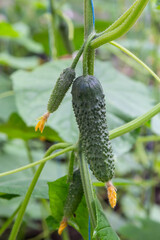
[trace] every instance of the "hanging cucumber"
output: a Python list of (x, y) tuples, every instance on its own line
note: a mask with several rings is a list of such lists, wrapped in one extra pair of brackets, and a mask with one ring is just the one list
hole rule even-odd
[(113, 177), (115, 168), (114, 163), (112, 147), (109, 138), (109, 134), (107, 128), (106, 115), (105, 100), (102, 88), (100, 82), (93, 76), (88, 75), (86, 76), (81, 76), (76, 79), (73, 84), (72, 89), (72, 99), (73, 107), (76, 118), (79, 128), (80, 132), (80, 136), (82, 143), (82, 147), (84, 151), (89, 164), (90, 164), (90, 168), (97, 179), (103, 182), (108, 182)]
[(68, 193), (67, 197), (65, 201), (64, 208), (64, 216), (62, 220), (58, 231), (59, 235), (61, 235), (61, 234), (67, 225), (67, 222), (70, 217), (74, 214), (80, 203), (82, 199), (83, 195), (83, 188), (81, 180), (80, 171), (79, 169), (78, 169), (74, 171), (73, 175), (73, 179), (71, 183), (70, 184)]
[(55, 86), (51, 94), (48, 102), (48, 106), (47, 109), (49, 113), (52, 113), (57, 110), (63, 99), (66, 93), (70, 87), (75, 77), (75, 70), (71, 68), (67, 68), (65, 69), (64, 69), (57, 81)]

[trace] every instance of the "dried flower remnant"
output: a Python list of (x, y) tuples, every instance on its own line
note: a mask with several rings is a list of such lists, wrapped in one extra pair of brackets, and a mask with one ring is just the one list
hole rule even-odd
[(60, 226), (58, 230), (58, 234), (61, 235), (64, 229), (66, 228), (68, 224), (67, 223), (67, 218), (64, 217), (60, 224)]
[(35, 132), (36, 131), (39, 129), (41, 133), (42, 133), (46, 122), (49, 117), (50, 113), (48, 112), (46, 113), (42, 116), (40, 117), (38, 122), (35, 128)]
[(111, 181), (110, 181), (106, 183), (107, 191), (109, 202), (112, 208), (114, 208), (116, 205), (117, 199), (117, 195), (116, 191), (117, 191), (115, 187), (114, 186)]

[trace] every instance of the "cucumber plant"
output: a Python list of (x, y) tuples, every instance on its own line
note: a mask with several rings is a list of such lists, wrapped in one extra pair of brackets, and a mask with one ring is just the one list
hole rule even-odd
[[(15, 240), (17, 236), (24, 214), (34, 188), (43, 169), (46, 161), (67, 152), (72, 151), (77, 155), (79, 168), (80, 170), (73, 171), (72, 166), (69, 173), (73, 177), (68, 177), (70, 184), (68, 193), (64, 207), (64, 216), (60, 225), (59, 234), (61, 234), (63, 230), (67, 225), (68, 220), (75, 212), (84, 194), (92, 225), (92, 230), (96, 229), (98, 218), (96, 210), (96, 199), (91, 180), (89, 170), (88, 163), (93, 173), (98, 180), (105, 182), (108, 189), (108, 196), (111, 207), (115, 207), (116, 203), (116, 190), (111, 181), (114, 175), (114, 157), (110, 140), (115, 137), (119, 136), (138, 127), (158, 113), (160, 110), (160, 104), (156, 105), (155, 107), (145, 114), (127, 124), (112, 131), (110, 135), (107, 128), (106, 115), (106, 110), (103, 90), (99, 80), (94, 75), (94, 65), (95, 49), (102, 45), (118, 38), (127, 32), (133, 25), (141, 14), (149, 0), (136, 0), (132, 6), (116, 21), (108, 28), (104, 31), (100, 33), (95, 33), (94, 21), (93, 0), (84, 0), (84, 32), (85, 38), (82, 46), (70, 67), (65, 69), (60, 75), (50, 96), (46, 113), (40, 118), (35, 130), (43, 131), (44, 126), (49, 116), (57, 110), (70, 86), (72, 85), (72, 99), (75, 115), (79, 128), (79, 139), (78, 143), (72, 146), (66, 143), (63, 143), (57, 146), (52, 146), (46, 153), (39, 166), (29, 187), (24, 200), (21, 205), (18, 212), (18, 216), (12, 229), (9, 240)], [(111, 227), (106, 219), (107, 225), (105, 239), (103, 235), (100, 239), (115, 240), (119, 239)], [(75, 68), (83, 52), (83, 75), (75, 79)], [(55, 154), (51, 155), (52, 152), (63, 147), (64, 149)], [(29, 167), (35, 166), (38, 163), (31, 163)], [(7, 172), (4, 176), (11, 174)], [(17, 168), (16, 172), (21, 171)], [(26, 166), (23, 170), (28, 168)], [(158, 78), (158, 76), (153, 75)]]

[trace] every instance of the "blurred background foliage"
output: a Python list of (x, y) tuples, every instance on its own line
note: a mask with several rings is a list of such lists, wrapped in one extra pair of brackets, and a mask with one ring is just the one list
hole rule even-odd
[[(74, 0), (27, 0), (1, 0), (0, 5), (0, 143), (0, 172), (4, 172), (24, 165), (42, 158), (44, 152), (51, 144), (62, 141), (76, 142), (78, 138), (78, 132), (72, 109), (70, 90), (59, 109), (51, 116), (43, 133), (35, 132), (34, 127), (36, 123), (36, 119), (46, 111), (46, 107), (49, 96), (58, 76), (63, 69), (70, 65), (72, 57), (81, 46), (83, 42), (83, 6), (82, 1)], [(121, 238), (125, 240), (160, 239), (160, 114), (140, 128), (112, 141), (116, 159), (116, 172), (114, 182), (118, 190), (118, 203), (115, 210), (109, 209), (105, 187), (96, 187), (97, 194), (102, 204), (111, 224)], [(159, 83), (132, 59), (111, 45), (106, 44), (96, 51), (95, 74), (101, 82), (106, 95), (108, 124), (110, 130), (123, 124), (137, 117), (152, 108), (160, 99)], [(67, 174), (67, 167), (68, 155), (64, 155), (48, 162), (40, 178), (30, 201), (18, 239), (60, 239), (57, 233), (51, 234), (54, 229), (48, 230), (49, 222), (46, 218), (51, 214), (48, 205), (48, 181), (53, 181)], [(160, 0), (150, 0), (143, 14), (133, 28), (123, 37), (116, 41), (131, 51), (147, 64), (160, 76)], [(0, 178), (0, 227), (11, 216), (22, 200), (32, 178), (34, 169), (29, 169), (23, 172)], [(133, 0), (94, 0), (97, 32), (102, 31), (121, 15), (133, 2)], [(83, 239), (72, 227), (61, 238), (68, 239)], [(1, 236), (1, 240), (8, 239), (9, 229)], [(77, 76), (81, 74), (81, 62), (76, 68)], [(40, 199), (47, 199), (44, 204)], [(96, 186), (99, 185), (94, 178)]]

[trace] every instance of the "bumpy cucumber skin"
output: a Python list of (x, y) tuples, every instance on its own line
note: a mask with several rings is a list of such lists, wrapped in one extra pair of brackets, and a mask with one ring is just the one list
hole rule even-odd
[(62, 101), (65, 95), (72, 83), (75, 77), (75, 70), (71, 68), (67, 68), (65, 69), (64, 69), (57, 81), (55, 86), (51, 94), (49, 99), (47, 108), (48, 112), (52, 113), (57, 110), (57, 109)]
[(79, 127), (81, 140), (82, 142), (82, 147), (84, 151), (89, 164), (90, 164), (90, 168), (95, 176), (99, 181), (106, 182), (113, 178), (115, 168), (112, 147), (109, 139), (109, 135), (107, 127), (106, 116), (106, 111), (105, 100), (102, 88), (100, 82), (93, 76), (88, 75), (86, 76), (81, 76), (76, 79), (73, 84), (72, 89), (72, 99), (73, 107), (77, 122)]
[(73, 175), (73, 179), (71, 183), (70, 182), (69, 191), (65, 202), (64, 209), (64, 216), (68, 218), (72, 216), (75, 212), (77, 208), (81, 201), (83, 194), (83, 188), (81, 180), (80, 172), (78, 168), (77, 170), (74, 171)]

